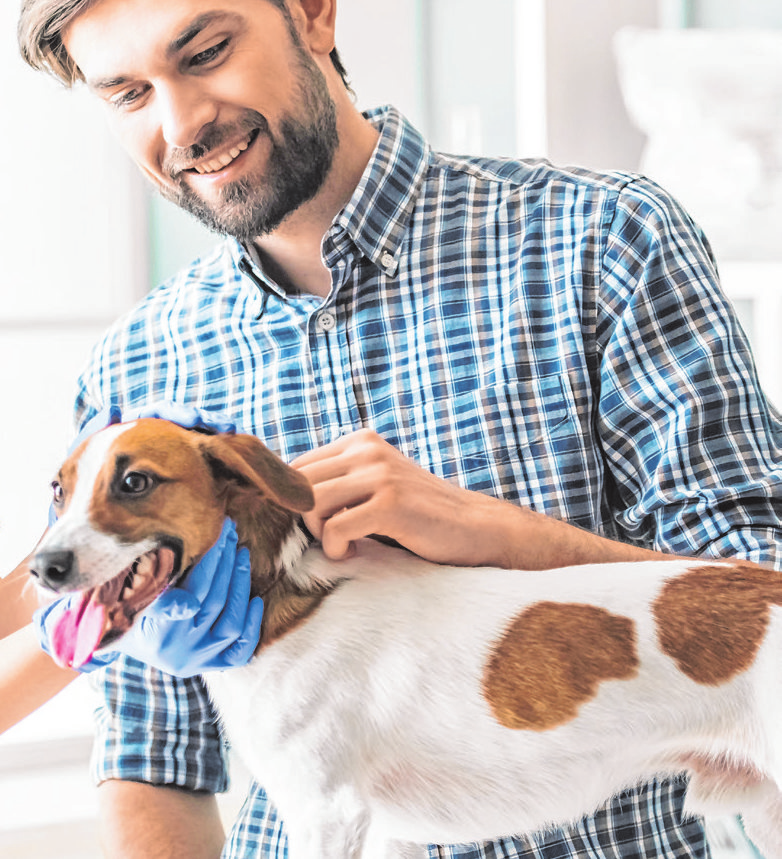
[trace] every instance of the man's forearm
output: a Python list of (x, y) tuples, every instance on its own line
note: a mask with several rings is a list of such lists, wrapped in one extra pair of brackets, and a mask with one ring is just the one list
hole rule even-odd
[(222, 851), (225, 837), (216, 800), (213, 795), (140, 783), (111, 780), (101, 784), (98, 790), (100, 810), (100, 825), (101, 843), (105, 857), (116, 859), (218, 859)]
[[(489, 504), (485, 514), (492, 522), (492, 529), (496, 534), (494, 556), (490, 562), (494, 565), (510, 569), (552, 569), (557, 567), (595, 563), (606, 563), (630, 561), (661, 560), (667, 557), (664, 553), (603, 537), (540, 513), (501, 501), (496, 506)], [(491, 503), (497, 499), (486, 499)]]

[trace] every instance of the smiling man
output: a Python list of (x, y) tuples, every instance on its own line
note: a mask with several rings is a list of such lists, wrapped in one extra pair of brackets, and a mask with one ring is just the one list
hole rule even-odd
[[(105, 105), (110, 124), (133, 159), (161, 192), (228, 238), (217, 250), (164, 284), (105, 334), (81, 379), (75, 419), (81, 426), (110, 402), (128, 410), (162, 399), (228, 415), (304, 472), (315, 488), (316, 508), (304, 521), (332, 558), (345, 557), (358, 537), (382, 533), (431, 561), (522, 568), (659, 557), (661, 553), (742, 557), (779, 566), (781, 496), (780, 424), (760, 391), (746, 340), (719, 288), (714, 263), (698, 228), (666, 193), (640, 176), (560, 168), (538, 162), (451, 157), (438, 153), (390, 106), (363, 114), (355, 109), (334, 44), (335, 0), (24, 0), (19, 34), (24, 57), (68, 83), (83, 81)], [(218, 856), (222, 837), (211, 793), (224, 785), (219, 733), (199, 679), (174, 679), (126, 657), (95, 674), (105, 695), (96, 754), (107, 852), (111, 857)], [(429, 847), (431, 857), (705, 857), (708, 852), (701, 821), (683, 818), (684, 779), (647, 784), (615, 798), (568, 830), (504, 838), (498, 844)], [(259, 784), (254, 786), (222, 854), (227, 859), (285, 855), (284, 828)]]

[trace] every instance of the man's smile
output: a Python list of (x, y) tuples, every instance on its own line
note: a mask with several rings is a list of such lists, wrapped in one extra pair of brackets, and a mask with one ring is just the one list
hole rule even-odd
[(258, 136), (260, 130), (256, 128), (242, 139), (223, 148), (216, 154), (211, 153), (205, 158), (190, 167), (179, 171), (187, 173), (196, 173), (201, 175), (210, 174), (223, 170), (236, 160), (239, 156), (249, 148)]

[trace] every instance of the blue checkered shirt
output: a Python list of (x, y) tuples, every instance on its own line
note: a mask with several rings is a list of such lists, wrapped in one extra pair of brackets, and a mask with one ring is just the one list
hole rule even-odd
[[(746, 341), (717, 284), (716, 268), (702, 236), (681, 208), (653, 183), (634, 175), (553, 168), (549, 163), (453, 157), (435, 153), (399, 114), (388, 108), (369, 114), (381, 131), (380, 142), (352, 198), (323, 238), (322, 254), (333, 283), (328, 299), (287, 293), (231, 239), (158, 289), (107, 332), (82, 376), (76, 422), (82, 424), (109, 401), (124, 407), (165, 399), (225, 412), (287, 459), (361, 427), (371, 427), (420, 465), (469, 489), (500, 496), (601, 534), (681, 554), (738, 555), (776, 564), (780, 505), (780, 421), (761, 394)], [(200, 681), (172, 679), (128, 658), (95, 675), (106, 701), (98, 716), (97, 779), (121, 778), (219, 792), (226, 782), (219, 731)], [(651, 783), (607, 801), (596, 814), (565, 830), (480, 845), (430, 848), (431, 857), (704, 857), (708, 852), (701, 823), (682, 816), (683, 780)], [(286, 856), (284, 829), (260, 786), (253, 787), (225, 848), (224, 858)]]

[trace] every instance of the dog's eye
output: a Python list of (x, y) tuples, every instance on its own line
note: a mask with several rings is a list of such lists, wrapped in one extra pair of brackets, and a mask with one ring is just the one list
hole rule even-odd
[(53, 502), (55, 505), (59, 505), (63, 503), (64, 497), (64, 491), (60, 483), (54, 480), (51, 484)]
[(130, 472), (123, 477), (121, 484), (121, 491), (128, 494), (139, 494), (147, 490), (151, 486), (152, 481), (149, 475), (139, 472)]

